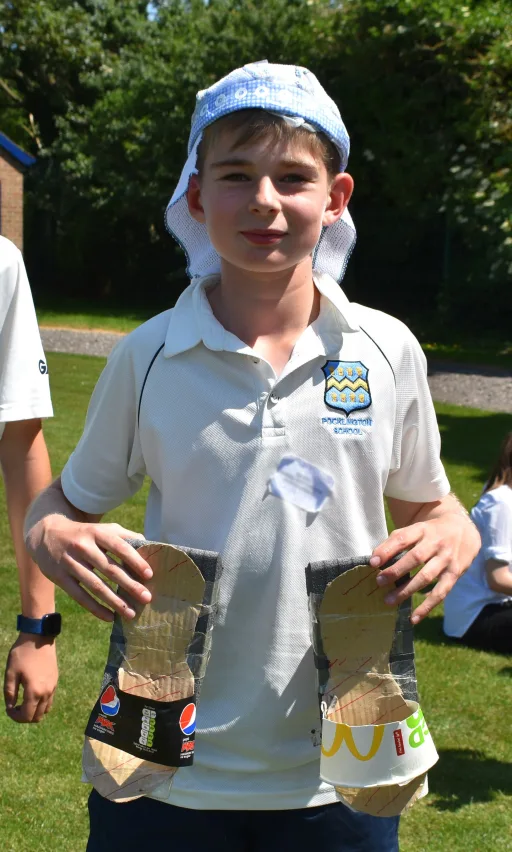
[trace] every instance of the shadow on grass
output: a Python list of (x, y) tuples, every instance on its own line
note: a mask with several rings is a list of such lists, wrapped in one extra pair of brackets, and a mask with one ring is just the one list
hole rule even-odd
[(504, 667), (500, 669), (497, 673), (498, 675), (508, 677), (512, 677), (512, 666), (504, 666)]
[(512, 430), (512, 415), (503, 413), (477, 414), (442, 410), (438, 410), (437, 419), (442, 435), (442, 456), (445, 461), (458, 465), (466, 465), (478, 468), (478, 479), (484, 482), (496, 458), (502, 441), (506, 433)]
[(468, 804), (492, 801), (498, 792), (512, 796), (512, 764), (493, 759), (478, 751), (461, 749), (439, 749), (440, 760), (429, 773), (429, 785), (433, 794), (439, 798), (430, 802), (429, 807), (442, 811), (455, 811)]
[[(430, 615), (414, 628), (414, 634), (415, 640), (421, 640), (431, 645), (440, 645), (468, 649), (484, 653), (489, 652), (496, 656), (501, 656), (509, 660), (510, 656), (509, 652), (502, 652), (495, 650), (491, 652), (486, 649), (475, 647), (447, 636), (443, 633), (443, 618), (440, 614), (434, 616)], [(503, 666), (497, 673), (501, 676), (512, 676), (512, 666)]]
[(414, 628), (414, 635), (416, 640), (421, 640), (434, 645), (448, 644), (450, 641), (443, 632), (443, 617), (440, 615), (430, 615)]

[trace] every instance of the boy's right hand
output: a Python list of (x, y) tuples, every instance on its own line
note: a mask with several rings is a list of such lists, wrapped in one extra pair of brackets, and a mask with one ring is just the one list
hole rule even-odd
[[(151, 600), (151, 593), (138, 579), (147, 580), (153, 575), (150, 566), (125, 539), (139, 539), (144, 537), (113, 523), (87, 523), (71, 520), (63, 515), (50, 514), (38, 521), (29, 531), (26, 537), (27, 549), (45, 576), (67, 593), (83, 607), (102, 620), (113, 621), (115, 612), (127, 620), (135, 616), (134, 604), (140, 603), (145, 604)], [(118, 585), (123, 596), (115, 592), (102, 577)], [(112, 556), (123, 562), (122, 566)]]

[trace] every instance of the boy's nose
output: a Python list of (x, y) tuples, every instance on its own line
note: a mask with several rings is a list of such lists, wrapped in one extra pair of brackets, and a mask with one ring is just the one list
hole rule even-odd
[(271, 179), (267, 177), (260, 179), (256, 186), (254, 195), (251, 201), (251, 212), (267, 213), (279, 210), (280, 206), (278, 195)]

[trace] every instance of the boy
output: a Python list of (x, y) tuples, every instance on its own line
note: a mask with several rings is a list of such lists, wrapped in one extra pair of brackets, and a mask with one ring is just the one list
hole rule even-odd
[[(44, 572), (99, 618), (112, 619), (112, 609), (131, 619), (135, 611), (101, 580), (96, 570), (142, 602), (150, 597), (143, 583), (150, 569), (123, 539), (129, 534), (119, 526), (99, 524), (100, 516), (138, 490), (146, 472), (152, 481), (145, 522), (146, 538), (221, 552), (224, 568), (211, 658), (201, 693), (197, 755), (193, 768), (176, 773), (171, 790), (119, 806), (91, 794), (89, 852), (108, 849), (115, 842), (127, 850), (164, 842), (176, 850), (223, 849), (258, 852), (326, 845), (332, 850), (396, 850), (398, 821), (352, 813), (319, 778), (318, 751), (310, 739), (319, 717), (303, 570), (309, 561), (372, 552), (375, 566), (407, 548), (408, 553), (380, 576), (386, 584), (424, 562), (422, 570), (389, 599), (401, 601), (439, 576), (439, 583), (414, 614), (419, 621), (445, 594), (476, 552), (478, 536), (450, 491), (439, 457), (439, 439), (420, 348), (405, 326), (386, 315), (350, 304), (338, 286), (356, 234), (346, 208), (354, 183), (345, 171), (349, 141), (337, 108), (310, 72), (297, 67), (253, 63), (228, 75), (197, 98), (186, 165), (166, 214), (168, 228), (186, 250), (192, 282), (174, 307), (135, 331), (117, 347), (94, 393), (82, 439), (58, 481), (36, 503), (27, 522), (29, 545)], [(293, 455), (298, 476), (278, 497), (272, 482), (285, 456)], [(306, 469), (315, 476), (321, 498), (306, 511), (295, 504), (313, 500), (299, 473)], [(386, 539), (383, 491), (399, 530)], [(131, 578), (105, 551), (123, 559), (132, 571)]]
[[(9, 520), (19, 575), (22, 614), (18, 618), (19, 637), (10, 649), (5, 672), (4, 695), (8, 716), (18, 722), (39, 722), (50, 709), (58, 677), (54, 630), (41, 635), (42, 618), (54, 613), (54, 586), (39, 570), (26, 551), (23, 540), (23, 522), (28, 507), (36, 495), (51, 482), (51, 470), (40, 418), (53, 416), (47, 370), (29, 285), (21, 253), (5, 236), (0, 238), (0, 463), (4, 479)], [(24, 688), (21, 706), (16, 706), (20, 686)]]

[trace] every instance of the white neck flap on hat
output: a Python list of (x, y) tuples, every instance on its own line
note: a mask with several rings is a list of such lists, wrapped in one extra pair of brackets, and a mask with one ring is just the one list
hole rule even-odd
[[(348, 135), (337, 107), (311, 72), (301, 67), (267, 63), (267, 60), (249, 64), (232, 72), (205, 90), (197, 94), (188, 146), (188, 157), (165, 215), (166, 228), (187, 254), (187, 274), (192, 278), (218, 273), (220, 269), (220, 258), (209, 239), (206, 226), (195, 221), (189, 213), (186, 195), (191, 174), (197, 173), (197, 151), (205, 127), (222, 117), (237, 110), (259, 108), (285, 116), (302, 118), (311, 128), (324, 132), (340, 153), (340, 172), (346, 169), (350, 147)], [(337, 223), (323, 229), (313, 254), (313, 266), (316, 271), (328, 274), (337, 281), (341, 281), (356, 238), (355, 226), (347, 209)]]

